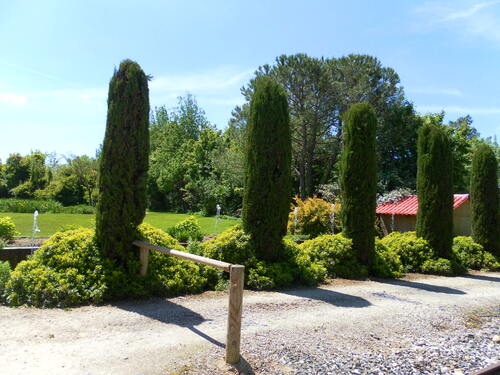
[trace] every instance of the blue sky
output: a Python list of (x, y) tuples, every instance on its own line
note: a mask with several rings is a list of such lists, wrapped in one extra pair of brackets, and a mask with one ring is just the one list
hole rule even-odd
[(150, 84), (151, 107), (162, 105), (174, 107), (178, 96), (193, 93), (213, 124), (224, 129), (234, 106), (241, 103), (240, 87), (245, 84), (259, 65), (272, 62), (277, 55), (303, 52), (313, 56), (337, 57), (351, 53), (364, 53), (376, 56), (399, 74), (407, 96), (421, 113), (445, 110), (449, 121), (469, 113), (482, 136), (500, 136), (500, 73), (500, 1), (323, 1), (260, 1), (224, 1), (220, 0), (202, 1), (102, 1), (0, 0), (0, 158), (4, 161), (11, 152), (26, 154), (33, 150), (63, 154), (94, 154), (103, 137), (105, 128), (107, 85), (115, 67), (127, 57), (140, 63), (146, 73), (155, 77)]

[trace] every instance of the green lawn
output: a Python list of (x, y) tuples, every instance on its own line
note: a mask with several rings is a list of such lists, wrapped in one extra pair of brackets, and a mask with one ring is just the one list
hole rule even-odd
[[(42, 237), (49, 236), (65, 225), (73, 224), (88, 227), (95, 227), (95, 215), (73, 214), (53, 214), (45, 213), (38, 216), (38, 225), (41, 231), (37, 236)], [(148, 212), (145, 218), (145, 222), (152, 224), (154, 226), (164, 230), (168, 227), (172, 226), (191, 215), (184, 214), (152, 212)], [(226, 218), (222, 218), (216, 226), (216, 221), (215, 217), (208, 217), (196, 216), (204, 234), (217, 234), (234, 225), (240, 222), (240, 219)], [(23, 213), (18, 213), (0, 212), (0, 217), (9, 216), (14, 222), (18, 231), (24, 236), (31, 236), (32, 232), (33, 218), (33, 214)]]

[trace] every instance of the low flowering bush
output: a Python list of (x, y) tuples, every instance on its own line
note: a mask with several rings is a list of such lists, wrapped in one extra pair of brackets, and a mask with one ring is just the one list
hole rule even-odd
[(10, 241), (11, 240), (16, 236), (20, 235), (20, 234), (16, 229), (15, 225), (10, 217), (6, 216), (7, 217), (1, 217), (0, 220), (0, 240), (6, 241)]

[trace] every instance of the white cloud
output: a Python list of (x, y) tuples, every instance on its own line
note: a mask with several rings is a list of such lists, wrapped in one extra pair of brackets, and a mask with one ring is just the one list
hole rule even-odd
[(411, 88), (406, 90), (407, 92), (412, 93), (420, 94), (433, 95), (438, 95), (457, 96), (462, 96), (463, 92), (457, 89), (434, 88)]
[(417, 12), (426, 15), (427, 27), (434, 27), (444, 26), (461, 33), (500, 42), (500, 17), (496, 10), (500, 8), (500, 0), (487, 1), (470, 5), (464, 5), (464, 2), (440, 3), (432, 2), (416, 9)]
[(496, 114), (500, 114), (500, 107), (473, 107), (451, 106), (439, 106), (427, 105), (417, 106), (417, 107), (420, 112), (439, 112), (443, 110), (447, 113), (457, 113), (475, 115), (483, 115)]
[(248, 80), (253, 72), (253, 70), (249, 70), (241, 72), (233, 72), (226, 69), (218, 69), (197, 74), (175, 75), (165, 75), (154, 78), (150, 84), (151, 91), (158, 92), (174, 92), (178, 93), (191, 92), (195, 94), (201, 91), (217, 91), (234, 87), (239, 88), (242, 84)]
[(15, 105), (24, 105), (27, 101), (27, 97), (25, 96), (20, 95), (12, 93), (1, 93), (0, 91), (0, 102), (4, 102), (8, 104)]

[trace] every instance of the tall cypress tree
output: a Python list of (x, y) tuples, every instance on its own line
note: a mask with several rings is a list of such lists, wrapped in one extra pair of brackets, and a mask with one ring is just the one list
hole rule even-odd
[(109, 85), (108, 100), (108, 110), (105, 136), (101, 154), (98, 185), (99, 189), (99, 197), (96, 216), (96, 239), (99, 246), (104, 255), (115, 260), (121, 265), (127, 265), (128, 254), (133, 250), (132, 242), (136, 234), (137, 227), (142, 221), (145, 215), (146, 205), (146, 182), (148, 166), (149, 148), (149, 101), (148, 78), (137, 63), (130, 60), (126, 60), (120, 63), (119, 70), (115, 71)]
[(268, 261), (279, 261), (282, 253), (282, 238), (286, 234), (291, 195), (291, 134), (287, 99), (284, 90), (276, 83), (266, 76), (257, 79), (253, 96), (250, 105), (250, 112), (247, 133), (247, 145), (245, 165), (245, 187), (243, 199), (243, 210), (242, 217), (244, 229), (251, 235), (251, 240), (258, 257)]
[(445, 258), (452, 258), (451, 252), (453, 240), (453, 213), (452, 152), (449, 138), (441, 126), (429, 123), (425, 123), (420, 130), (417, 143), (417, 183), (418, 205), (416, 231), (418, 236), (426, 239), (439, 256)]
[(497, 173), (498, 167), (496, 158), (492, 149), (488, 145), (482, 144), (475, 150), (472, 161), (471, 182), (470, 190), (472, 211), (472, 234), (474, 241), (482, 245), (484, 249), (500, 257), (500, 222), (499, 193), (497, 185)]
[(359, 261), (366, 266), (371, 266), (374, 252), (374, 241), (375, 233), (374, 229), (375, 217), (377, 181), (376, 148), (375, 138), (377, 122), (373, 107), (367, 103), (353, 104), (346, 113), (344, 119), (343, 139), (344, 143), (340, 161), (340, 177), (342, 204), (341, 209), (341, 216), (344, 236), (353, 240), (353, 249), (357, 255)]

